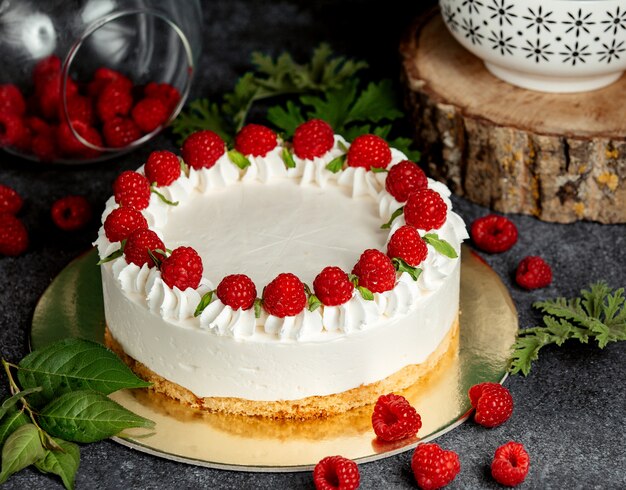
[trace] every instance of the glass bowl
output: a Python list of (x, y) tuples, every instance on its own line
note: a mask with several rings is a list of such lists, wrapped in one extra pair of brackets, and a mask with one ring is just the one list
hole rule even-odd
[(89, 163), (106, 159), (134, 149), (152, 139), (178, 115), (188, 95), (201, 49), (202, 12), (199, 0), (47, 0), (0, 0), (0, 110), (0, 145), (10, 152), (28, 159), (68, 164)]

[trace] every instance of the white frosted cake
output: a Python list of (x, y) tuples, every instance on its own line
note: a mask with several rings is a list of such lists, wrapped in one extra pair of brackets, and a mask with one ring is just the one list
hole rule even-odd
[[(189, 163), (180, 159), (181, 174), (166, 185), (152, 185), (153, 191), (144, 204), (121, 203), (142, 213), (141, 228), (149, 227), (167, 248), (150, 254), (165, 261), (179, 247), (192, 247), (203, 261), (198, 283), (183, 290), (167, 285), (156, 260), (137, 265), (128, 249), (133, 238), (114, 241), (119, 236), (102, 226), (95, 244), (103, 261), (101, 266), (108, 344), (140, 375), (154, 383), (154, 388), (195, 408), (274, 417), (322, 417), (374, 402), (380, 394), (404, 389), (431, 370), (452, 346), (458, 327), (461, 242), (467, 237), (465, 224), (452, 210), (447, 187), (424, 177), (425, 186), (445, 204), (443, 222), (435, 229), (415, 229), (424, 240), (425, 257), (418, 265), (377, 255), (377, 260), (395, 265), (391, 284), (385, 286), (366, 278), (365, 265), (353, 268), (365, 250), (388, 252), (388, 240), (413, 217), (395, 212), (403, 206), (386, 187), (387, 171), (407, 158), (399, 151), (390, 148), (387, 163), (360, 166), (363, 154), (350, 158), (350, 144), (335, 134), (327, 148), (318, 149), (319, 156), (299, 158), (298, 146), (276, 139), (274, 148), (259, 156), (236, 143), (237, 152), (213, 147), (207, 161), (189, 149)], [(291, 273), (305, 284), (306, 306), (297, 312), (280, 310), (284, 305), (270, 307), (268, 286), (280, 273)], [(253, 281), (259, 296), (254, 307), (234, 308), (222, 302), (216, 289), (225, 276), (243, 273)], [(348, 292), (341, 305), (319, 300), (317, 276), (327, 266), (337, 266), (349, 275)], [(102, 222), (120, 205), (113, 196), (107, 203)], [(380, 228), (396, 214), (388, 229)], [(136, 172), (143, 176), (147, 169), (142, 166)]]

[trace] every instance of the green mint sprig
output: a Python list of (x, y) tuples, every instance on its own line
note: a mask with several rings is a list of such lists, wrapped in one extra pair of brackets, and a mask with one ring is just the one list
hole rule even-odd
[(613, 290), (604, 282), (598, 282), (581, 291), (579, 297), (568, 299), (561, 297), (555, 299), (536, 302), (532, 305), (544, 313), (543, 320), (544, 325), (521, 330), (514, 345), (510, 373), (521, 373), (526, 376), (530, 373), (532, 362), (538, 359), (538, 354), (542, 347), (552, 344), (560, 346), (569, 340), (577, 340), (582, 343), (587, 343), (591, 340), (595, 340), (599, 348), (604, 348), (608, 343), (626, 340), (626, 312), (624, 294), (624, 288)]
[[(80, 458), (79, 448), (75, 443), (95, 442), (120, 433), (129, 428), (152, 428), (155, 423), (131, 412), (106, 396), (121, 389), (143, 388), (151, 385), (139, 378), (118, 358), (110, 351), (99, 344), (79, 339), (66, 339), (32, 352), (16, 365), (1, 359), (9, 383), (11, 394), (0, 406), (0, 444), (2, 448), (2, 469), (0, 473), (0, 484), (4, 483), (11, 475), (32, 464), (42, 472), (58, 475), (67, 489), (73, 488), (75, 475), (78, 469)], [(19, 386), (13, 375), (16, 370)]]

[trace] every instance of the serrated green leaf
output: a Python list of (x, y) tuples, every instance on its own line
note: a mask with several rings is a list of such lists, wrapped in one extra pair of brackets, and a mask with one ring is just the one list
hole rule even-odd
[(537, 336), (522, 337), (518, 337), (513, 347), (514, 351), (511, 364), (510, 373), (515, 374), (521, 372), (525, 377), (530, 373), (532, 362), (538, 359), (539, 350), (545, 345), (545, 335), (535, 335)]
[(415, 142), (409, 138), (399, 137), (392, 140), (388, 140), (389, 145), (405, 154), (409, 160), (415, 163), (419, 162), (421, 158), (421, 152), (418, 150), (412, 149), (412, 146)]
[(381, 229), (390, 229), (393, 222), (397, 217), (401, 216), (404, 212), (404, 206), (402, 206), (394, 211), (391, 216), (388, 222), (382, 225), (381, 224)]
[(358, 80), (354, 79), (347, 82), (339, 88), (327, 91), (324, 95), (320, 96), (303, 95), (299, 99), (301, 103), (312, 108), (306, 113), (309, 119), (317, 118), (322, 119), (330, 124), (337, 132), (342, 133), (342, 129), (344, 125), (356, 96)]
[(325, 168), (331, 172), (333, 173), (337, 173), (343, 169), (345, 159), (345, 155), (344, 155), (337, 157), (332, 160), (327, 164)]
[(237, 150), (233, 149), (228, 151), (228, 157), (230, 161), (243, 170), (250, 166), (252, 164), (247, 157)]
[(362, 286), (356, 286), (356, 288), (363, 298), (364, 299), (369, 301), (374, 300), (374, 296), (372, 292), (368, 289)]
[(458, 258), (458, 254), (450, 244), (446, 240), (442, 239), (435, 233), (428, 233), (423, 236), (423, 239), (435, 249), (439, 253), (451, 259)]
[(389, 120), (394, 120), (403, 116), (402, 112), (399, 108), (399, 103), (391, 81), (387, 79), (377, 83), (373, 82), (369, 83), (366, 89), (361, 93), (344, 120), (344, 124), (357, 121), (370, 121), (377, 123), (384, 119)]
[(69, 441), (85, 443), (94, 442), (110, 437), (130, 428), (152, 428), (155, 423), (128, 410), (101, 393), (85, 390), (79, 390), (66, 393), (53, 400), (39, 412), (39, 422), (42, 428), (52, 435)]
[(178, 206), (179, 202), (177, 201), (173, 201), (169, 200), (160, 192), (153, 186), (151, 188), (151, 193), (155, 194), (161, 201), (168, 205), (173, 206)]
[(2, 470), (0, 473), (0, 484), (3, 484), (13, 474), (34, 463), (44, 457), (45, 453), (40, 439), (39, 432), (36, 426), (30, 423), (17, 428), (7, 439), (2, 449)]
[(87, 340), (73, 338), (61, 340), (27, 355), (19, 364), (18, 375), (21, 386), (25, 389), (41, 386), (43, 390), (39, 393), (32, 394), (29, 398), (29, 402), (35, 406), (40, 406), (49, 401), (54, 397), (70, 391), (88, 389), (107, 394), (126, 388), (141, 388), (150, 386), (150, 384), (140, 379), (113, 353), (101, 345)]
[(288, 148), (284, 147), (282, 153), (283, 160), (286, 168), (294, 168), (296, 167), (296, 163), (291, 153)]
[(571, 323), (564, 319), (560, 319), (558, 320), (544, 314), (543, 320), (546, 327), (546, 331), (550, 334), (552, 338), (550, 340), (555, 343), (559, 346), (569, 339), (571, 334), (571, 330), (573, 326)]
[(80, 462), (80, 452), (79, 448), (76, 444), (57, 438), (52, 439), (59, 445), (62, 450), (46, 450), (43, 458), (35, 463), (36, 468), (42, 472), (54, 474), (60, 476), (66, 489), (70, 490), (74, 488), (74, 481)]
[(211, 303), (214, 292), (213, 290), (204, 294), (201, 299), (194, 313), (194, 317), (196, 317), (200, 316), (206, 307)]
[(20, 400), (28, 395), (42, 391), (42, 387), (35, 387), (31, 388), (22, 390), (8, 398), (0, 405), (0, 419), (2, 419), (7, 412)]
[(371, 125), (367, 124), (357, 125), (352, 124), (342, 130), (341, 134), (347, 141), (352, 142), (356, 138), (364, 134), (371, 134)]
[(210, 130), (216, 133), (227, 142), (231, 141), (235, 133), (234, 127), (228, 121), (226, 115), (222, 112), (218, 103), (205, 99), (196, 99), (190, 103), (186, 109), (182, 111), (172, 123), (172, 131), (179, 136), (179, 145), (191, 134), (197, 131), (204, 130)]
[(267, 116), (268, 121), (284, 132), (286, 138), (291, 138), (294, 134), (297, 127), (306, 121), (302, 114), (300, 107), (296, 106), (292, 101), (288, 101), (285, 107), (279, 106), (273, 106), (268, 109)]
[(0, 447), (4, 444), (9, 435), (14, 432), (18, 428), (31, 422), (30, 419), (24, 412), (13, 407), (9, 409), (3, 418), (0, 422)]
[(392, 127), (390, 124), (386, 124), (388, 125), (383, 125), (375, 127), (372, 133), (384, 139), (387, 139)]

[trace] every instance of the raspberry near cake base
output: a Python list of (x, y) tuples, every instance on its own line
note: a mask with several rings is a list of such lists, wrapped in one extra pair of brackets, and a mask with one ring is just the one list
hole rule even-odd
[[(207, 168), (186, 168), (170, 185), (157, 187), (159, 195), (153, 193), (140, 209), (152, 233), (150, 243), (165, 244), (137, 266), (141, 253), (132, 234), (133, 250), (118, 252), (121, 243), (110, 241), (103, 226), (96, 244), (102, 258), (111, 258), (101, 268), (108, 342), (141, 376), (154, 382), (154, 389), (193, 407), (214, 411), (282, 418), (327, 416), (374, 402), (380, 394), (404, 389), (429, 372), (454, 343), (458, 329), (460, 269), (460, 244), (467, 235), (463, 221), (452, 211), (446, 186), (424, 178), (429, 206), (434, 197), (439, 210), (429, 231), (415, 227), (428, 246), (428, 253), (420, 264), (409, 264), (411, 247), (405, 247), (408, 234), (399, 239), (390, 278), (391, 259), (374, 249), (385, 251), (390, 237), (419, 214), (419, 198), (408, 204), (417, 210), (405, 219), (397, 211), (404, 205), (385, 189), (386, 174), (363, 167), (334, 168), (350, 146), (337, 135), (333, 147), (320, 157), (307, 160), (291, 155), (281, 141), (263, 156), (223, 154)], [(259, 294), (265, 296), (265, 287), (286, 271), (312, 287), (306, 290), (309, 308), (292, 302), (288, 308), (257, 301), (258, 310), (227, 306), (215, 293), (218, 282), (230, 273), (250, 276)], [(203, 264), (202, 279), (191, 286), (169, 287), (157, 264), (177, 255), (164, 248), (193, 247)], [(316, 276), (329, 265), (357, 275), (349, 277), (356, 285), (351, 296), (345, 294), (345, 282), (340, 305), (318, 300), (311, 290)], [(406, 159), (403, 154), (391, 148), (388, 169)], [(102, 219), (106, 219), (118, 205), (111, 198)], [(377, 281), (381, 262), (384, 266), (385, 280)], [(380, 228), (394, 215), (389, 231)], [(295, 278), (288, 287), (299, 287)]]

